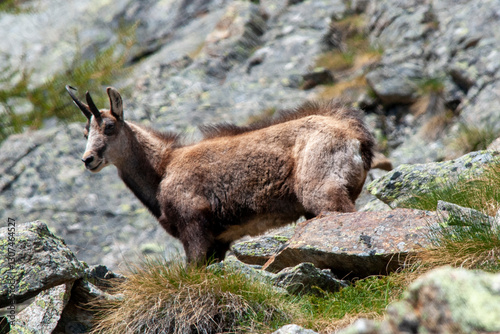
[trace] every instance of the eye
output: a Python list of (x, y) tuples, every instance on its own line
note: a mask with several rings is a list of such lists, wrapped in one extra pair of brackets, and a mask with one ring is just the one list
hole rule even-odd
[(106, 123), (105, 125), (104, 132), (106, 135), (110, 135), (113, 134), (115, 128), (115, 124), (113, 123)]
[(87, 139), (88, 139), (88, 130), (85, 128), (83, 132), (84, 138)]

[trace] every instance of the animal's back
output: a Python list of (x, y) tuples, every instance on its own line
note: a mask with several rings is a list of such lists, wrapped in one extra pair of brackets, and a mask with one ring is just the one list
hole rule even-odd
[(325, 210), (332, 211), (353, 211), (354, 203), (366, 176), (366, 166), (371, 163), (371, 136), (353, 110), (326, 110), (316, 115), (310, 110), (301, 114), (285, 115), (286, 120), (251, 129), (239, 129), (235, 126), (229, 134), (221, 127), (217, 136), (212, 136), (196, 145), (179, 150), (174, 163), (167, 168), (175, 178), (169, 179), (168, 175), (162, 184), (166, 190), (175, 187), (183, 192), (183, 196), (176, 194), (171, 200), (184, 202), (175, 204), (182, 207), (195, 204), (202, 210), (210, 212), (218, 223), (224, 239), (233, 240), (245, 234), (261, 233), (264, 229), (291, 222), (302, 215), (314, 216)]

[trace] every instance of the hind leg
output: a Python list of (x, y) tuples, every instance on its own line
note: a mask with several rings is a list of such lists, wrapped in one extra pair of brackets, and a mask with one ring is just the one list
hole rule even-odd
[(340, 186), (335, 182), (332, 181), (328, 181), (317, 187), (306, 187), (301, 191), (302, 203), (306, 211), (318, 216), (323, 211), (352, 212), (356, 211), (354, 203), (346, 187)]

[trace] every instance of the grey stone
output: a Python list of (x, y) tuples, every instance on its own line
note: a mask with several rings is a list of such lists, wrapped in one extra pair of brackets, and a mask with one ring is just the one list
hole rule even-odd
[(85, 267), (75, 256), (62, 240), (50, 232), (44, 223), (37, 221), (32, 223), (18, 224), (13, 234), (9, 234), (7, 228), (0, 229), (0, 250), (1, 254), (0, 269), (0, 307), (4, 307), (10, 304), (12, 300), (20, 302), (35, 296), (42, 291), (61, 284), (73, 281), (83, 276)]
[(285, 293), (301, 295), (304, 294), (311, 294), (322, 295), (326, 292), (337, 292), (341, 287), (348, 286), (347, 282), (337, 279), (329, 269), (319, 269), (310, 263), (301, 263), (294, 267), (285, 268), (277, 273), (273, 273), (262, 269), (262, 266), (246, 264), (240, 261), (233, 256), (229, 256), (222, 262), (213, 264), (208, 267), (209, 270), (233, 270), (242, 273), (249, 278), (271, 285), (275, 288), (277, 293)]
[[(404, 163), (422, 163), (454, 158), (463, 153), (450, 151), (448, 138), (458, 135), (458, 127), (446, 125), (462, 122), (470, 126), (497, 132), (500, 124), (494, 103), (498, 98), (497, 94), (499, 77), (498, 62), (494, 61), (497, 56), (500, 33), (497, 28), (491, 28), (484, 22), (496, 20), (498, 1), (476, 3), (458, 2), (449, 0), (436, 2), (408, 0), (395, 2), (384, 0), (370, 2), (366, 10), (367, 15), (370, 19), (368, 30), (372, 44), (381, 46), (384, 51), (379, 67), (367, 75), (368, 81), (385, 104), (389, 102), (391, 97), (383, 99), (392, 86), (395, 92), (399, 89), (409, 97), (411, 93), (419, 95), (426, 92), (419, 92), (423, 87), (412, 87), (396, 69), (417, 64), (421, 69), (422, 84), (428, 79), (440, 81), (443, 85), (441, 96), (446, 110), (452, 110), (457, 117), (451, 117), (448, 113), (448, 121), (437, 135), (426, 135), (425, 131), (432, 126), (432, 115), (415, 115), (409, 123), (407, 117), (412, 111), (409, 107), (403, 108), (403, 113), (397, 115), (393, 128), (385, 127), (391, 150), (390, 156), (396, 165)], [(384, 111), (387, 117), (393, 117), (392, 107), (387, 107)], [(470, 17), (482, 17), (482, 20), (471, 20)], [(398, 103), (404, 103), (404, 99), (400, 99)], [(446, 117), (444, 112), (440, 117)]]
[[(105, 299), (110, 301), (123, 299), (121, 295), (117, 294), (111, 294), (104, 291), (97, 286), (84, 279), (80, 279), (75, 282), (71, 294), (71, 296), (61, 315), (54, 332), (54, 333), (77, 334), (89, 332), (96, 320), (96, 315), (95, 311), (88, 307), (89, 303), (90, 303)], [(109, 287), (109, 281), (107, 284), (103, 284), (101, 279), (100, 284)]]
[(48, 334), (53, 333), (58, 323), (64, 308), (67, 304), (71, 294), (71, 289), (73, 285), (73, 281), (53, 287), (40, 293), (29, 306), (17, 314), (15, 324), (11, 328), (11, 333), (26, 333), (26, 331), (39, 334)]
[(231, 246), (231, 250), (236, 257), (241, 261), (249, 264), (262, 265), (266, 263), (269, 259), (269, 258), (277, 253), (285, 246), (287, 241), (293, 236), (296, 224), (292, 224), (279, 229), (269, 231), (260, 236), (254, 237), (245, 237)]
[(291, 294), (311, 294), (322, 295), (326, 292), (336, 292), (340, 290), (340, 288), (347, 285), (346, 283), (336, 278), (329, 269), (325, 269), (321, 270), (317, 268), (311, 263), (302, 263), (292, 268), (286, 268), (277, 273), (273, 280), (277, 286), (284, 288)]
[(415, 197), (427, 193), (435, 188), (456, 182), (460, 178), (464, 179), (480, 175), (490, 166), (497, 164), (500, 159), (500, 154), (496, 151), (480, 151), (467, 154), (457, 159), (448, 161), (424, 164), (406, 165), (401, 165), (385, 175), (369, 184), (368, 189), (372, 194), (393, 208), (400, 207), (412, 207), (415, 202)]
[(289, 324), (291, 325), (286, 325), (271, 334), (314, 334), (318, 332), (316, 332), (312, 330), (303, 328), (303, 327), (293, 324)]
[(446, 221), (448, 225), (456, 225), (458, 220), (458, 224), (463, 224), (463, 220), (465, 219), (468, 221), (473, 221), (480, 224), (484, 224), (491, 225), (494, 221), (495, 218), (487, 215), (479, 211), (469, 208), (464, 207), (451, 203), (440, 200), (438, 202), (436, 211), (443, 216)]
[(470, 92), (468, 97), (463, 104), (463, 109), (461, 114), (463, 118), (463, 122), (469, 126), (481, 129), (488, 129), (488, 130), (496, 133), (500, 133), (500, 113), (498, 113), (498, 107), (496, 101), (498, 102), (500, 86), (500, 70), (497, 78), (492, 81), (486, 82), (475, 92)]
[(423, 73), (421, 65), (413, 63), (405, 63), (400, 65), (391, 65), (377, 69), (367, 74), (366, 78), (368, 83), (382, 103), (389, 105), (394, 104), (408, 104), (414, 102), (418, 95), (418, 81), (423, 79)]
[[(248, 277), (269, 284), (273, 284), (274, 282), (275, 275), (266, 271), (262, 271), (262, 266), (256, 265), (250, 265), (242, 262), (233, 256), (227, 256), (224, 261), (210, 265), (208, 269), (212, 270), (216, 270), (227, 269), (237, 271), (242, 273)], [(281, 290), (278, 291), (282, 292)]]
[(384, 321), (360, 320), (351, 326), (339, 332), (339, 334), (393, 334), (416, 333), (455, 333), (459, 334), (472, 333), (495, 333), (500, 332), (500, 289), (500, 275), (447, 267), (443, 267), (432, 271), (424, 275), (411, 284), (405, 293), (402, 300), (390, 305)]

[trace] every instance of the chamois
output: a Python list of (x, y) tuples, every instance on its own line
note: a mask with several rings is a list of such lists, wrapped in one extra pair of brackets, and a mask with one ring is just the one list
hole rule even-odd
[(310, 219), (323, 211), (351, 212), (355, 210), (354, 203), (362, 188), (372, 161), (374, 139), (362, 121), (358, 110), (343, 106), (335, 102), (307, 103), (294, 111), (284, 112), (279, 117), (244, 127), (227, 124), (199, 127), (205, 138), (195, 144), (183, 145), (178, 134), (159, 132), (124, 120), (122, 99), (118, 91), (111, 87), (107, 88), (111, 109), (98, 110), (87, 91), (85, 104), (73, 94), (74, 87), (66, 86), (68, 93), (87, 119), (84, 131), (87, 143), (82, 159), (87, 169), (95, 173), (110, 164), (115, 165), (122, 180), (158, 220), (164, 229), (182, 242), (188, 261), (204, 261), (209, 258), (222, 260), (232, 241), (246, 235), (257, 235), (268, 229), (290, 223), (303, 216)]

